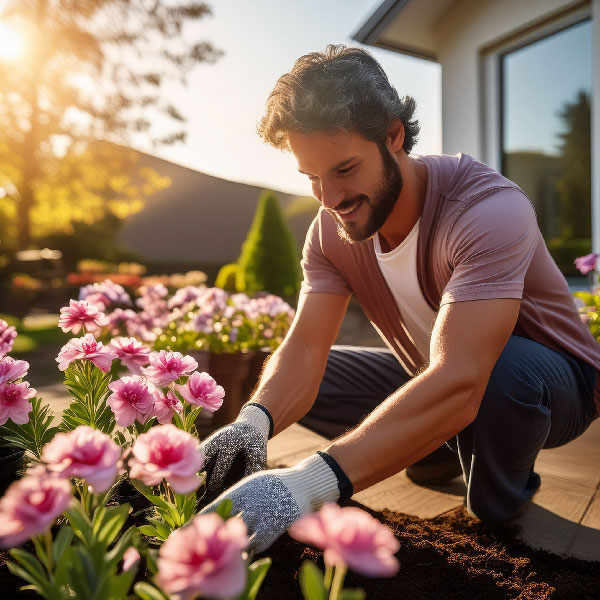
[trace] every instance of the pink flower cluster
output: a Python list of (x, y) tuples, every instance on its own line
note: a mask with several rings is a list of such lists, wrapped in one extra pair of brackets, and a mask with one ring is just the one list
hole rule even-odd
[(178, 493), (185, 494), (195, 491), (202, 484), (198, 473), (202, 467), (204, 459), (196, 438), (190, 434), (180, 430), (173, 425), (167, 424), (154, 427), (137, 438), (131, 450), (132, 457), (129, 461), (130, 478), (139, 479), (148, 486), (159, 485), (163, 480), (167, 481), (173, 490)]
[(184, 399), (191, 404), (201, 406), (210, 412), (214, 412), (222, 406), (223, 400), (225, 393), (223, 387), (216, 384), (215, 380), (206, 372), (194, 372), (188, 379), (185, 385), (177, 385), (176, 388)]
[(312, 513), (298, 520), (289, 530), (289, 535), (302, 542), (311, 544), (323, 549), (325, 564), (329, 566), (344, 564), (354, 571), (369, 577), (388, 577), (393, 575), (399, 570), (399, 564), (394, 555), (399, 549), (400, 545), (390, 529), (364, 511), (354, 507), (340, 507), (336, 504), (330, 503), (324, 505), (318, 513)]
[(134, 374), (141, 375), (141, 367), (147, 365), (150, 361), (149, 356), (151, 351), (139, 341), (132, 337), (128, 338), (124, 337), (119, 337), (111, 340), (110, 345), (111, 349), (115, 352), (116, 356), (121, 362), (125, 366)]
[(198, 596), (225, 599), (235, 597), (244, 590), (246, 583), (246, 570), (243, 553), (249, 542), (245, 523), (240, 518), (232, 518), (225, 521), (216, 514), (198, 515), (186, 526), (173, 532), (159, 550), (157, 581), (163, 590), (168, 593), (173, 600), (192, 600)]
[(0, 320), (0, 357), (5, 355), (11, 351), (17, 334), (16, 328), (13, 326), (9, 326), (7, 322), (1, 319)]
[(141, 370), (149, 381), (160, 387), (164, 387), (183, 376), (189, 375), (198, 367), (198, 363), (190, 356), (184, 356), (178, 352), (169, 352), (163, 351), (151, 353), (149, 359), (151, 365)]
[(42, 461), (46, 463), (49, 470), (62, 477), (77, 477), (86, 480), (94, 493), (102, 493), (108, 490), (116, 479), (121, 465), (121, 448), (105, 434), (88, 426), (82, 425), (70, 432), (57, 434), (52, 441), (45, 445), (42, 452)]
[(58, 516), (66, 510), (71, 502), (72, 494), (71, 486), (68, 481), (48, 472), (41, 466), (32, 470), (24, 477), (11, 485), (5, 494), (0, 500), (0, 547), (7, 548), (21, 544), (30, 538), (40, 534), (47, 530)]
[(105, 373), (109, 372), (116, 355), (110, 348), (104, 347), (102, 343), (97, 341), (90, 332), (83, 337), (73, 339), (63, 346), (56, 359), (58, 363), (58, 367), (61, 371), (65, 371), (73, 361), (80, 360), (88, 360)]
[(95, 305), (91, 304), (84, 300), (80, 301), (70, 300), (70, 305), (60, 309), (60, 316), (58, 326), (65, 332), (71, 331), (77, 335), (83, 327), (86, 332), (95, 333), (99, 332), (109, 322), (106, 316)]
[(118, 425), (127, 427), (133, 424), (135, 420), (144, 423), (151, 417), (154, 404), (154, 386), (146, 381), (142, 376), (126, 376), (110, 383), (108, 387), (113, 392), (108, 398), (107, 403), (113, 411)]
[(32, 409), (32, 405), (29, 400), (35, 397), (37, 392), (34, 388), (30, 388), (28, 382), (23, 382), (19, 383), (4, 383), (0, 384), (0, 425), (4, 425), (10, 418), (15, 424), (26, 424), (29, 420), (29, 413)]
[(108, 279), (100, 283), (94, 283), (81, 288), (79, 294), (79, 300), (85, 300), (89, 303), (98, 307), (101, 311), (105, 311), (110, 305), (125, 306), (132, 306), (131, 299), (125, 290), (122, 286)]
[(595, 270), (597, 265), (600, 254), (596, 253), (591, 253), (581, 257), (576, 258), (574, 262), (577, 267), (583, 276)]

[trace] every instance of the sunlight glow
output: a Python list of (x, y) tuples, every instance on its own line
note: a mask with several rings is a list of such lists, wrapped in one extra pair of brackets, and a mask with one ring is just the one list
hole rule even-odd
[(25, 41), (21, 34), (4, 23), (0, 21), (0, 60), (14, 60), (20, 58), (25, 52)]

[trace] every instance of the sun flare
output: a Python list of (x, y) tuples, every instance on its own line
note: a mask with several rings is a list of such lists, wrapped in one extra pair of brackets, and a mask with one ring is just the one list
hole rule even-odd
[(0, 21), (0, 60), (14, 60), (19, 58), (25, 53), (25, 43), (24, 39), (20, 33), (6, 24)]

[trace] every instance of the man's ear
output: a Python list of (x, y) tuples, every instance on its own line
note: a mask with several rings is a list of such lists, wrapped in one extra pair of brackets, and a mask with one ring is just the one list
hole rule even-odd
[(388, 146), (391, 151), (395, 153), (401, 150), (404, 142), (405, 134), (404, 127), (401, 119), (394, 119), (390, 125), (388, 131), (386, 141)]

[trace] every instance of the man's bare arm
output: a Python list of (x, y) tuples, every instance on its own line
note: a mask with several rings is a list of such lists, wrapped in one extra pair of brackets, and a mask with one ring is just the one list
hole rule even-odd
[(309, 293), (302, 297), (292, 326), (282, 345), (276, 350), (268, 362), (252, 400), (265, 406), (273, 417), (275, 435), (297, 421), (307, 413), (314, 402), (325, 368), (329, 351), (336, 337), (348, 304), (348, 298), (337, 294)]
[(492, 370), (514, 328), (521, 301), (514, 299), (494, 299), (447, 304), (441, 308), (432, 334), (430, 363), (428, 368), (390, 396), (356, 428), (335, 441), (327, 450), (338, 462), (353, 484), (356, 493), (400, 471), (428, 454), (470, 424), (476, 416)]

